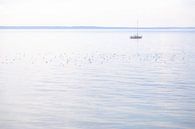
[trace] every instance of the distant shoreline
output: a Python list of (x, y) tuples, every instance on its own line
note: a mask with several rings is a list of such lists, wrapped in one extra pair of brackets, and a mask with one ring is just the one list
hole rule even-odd
[[(95, 26), (0, 26), (0, 29), (138, 29), (135, 27), (111, 27)], [(195, 27), (139, 27), (139, 29), (195, 29)]]

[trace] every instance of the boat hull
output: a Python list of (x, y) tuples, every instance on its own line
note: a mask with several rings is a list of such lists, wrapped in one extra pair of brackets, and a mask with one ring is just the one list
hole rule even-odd
[(143, 37), (141, 36), (130, 36), (130, 39), (141, 39)]

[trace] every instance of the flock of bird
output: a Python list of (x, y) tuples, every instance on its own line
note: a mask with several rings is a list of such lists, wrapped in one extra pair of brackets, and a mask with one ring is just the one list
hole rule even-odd
[(114, 62), (117, 63), (132, 63), (139, 62), (137, 63), (144, 62), (151, 62), (162, 63), (180, 61), (184, 61), (185, 59), (185, 55), (179, 54), (174, 54), (154, 53), (147, 53), (149, 54), (143, 53), (126, 54), (108, 53), (97, 53), (89, 54), (63, 53), (54, 54), (52, 53), (46, 53), (28, 54), (24, 52), (22, 53), (18, 53), (8, 56), (7, 54), (6, 56), (0, 55), (0, 64), (9, 64), (22, 63), (35, 64), (39, 63), (44, 64), (64, 64), (62, 65), (69, 64), (77, 65), (88, 64), (102, 64)]

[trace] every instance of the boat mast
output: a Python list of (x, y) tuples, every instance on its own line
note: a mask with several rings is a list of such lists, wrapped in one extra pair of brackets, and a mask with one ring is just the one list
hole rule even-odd
[(137, 37), (138, 35), (138, 18), (137, 20)]

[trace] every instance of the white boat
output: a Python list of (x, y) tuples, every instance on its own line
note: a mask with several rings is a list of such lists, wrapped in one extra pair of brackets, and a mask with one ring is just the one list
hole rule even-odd
[(137, 21), (136, 34), (132, 36), (130, 36), (130, 39), (142, 39), (142, 37), (143, 36), (139, 35), (138, 30), (138, 21)]

